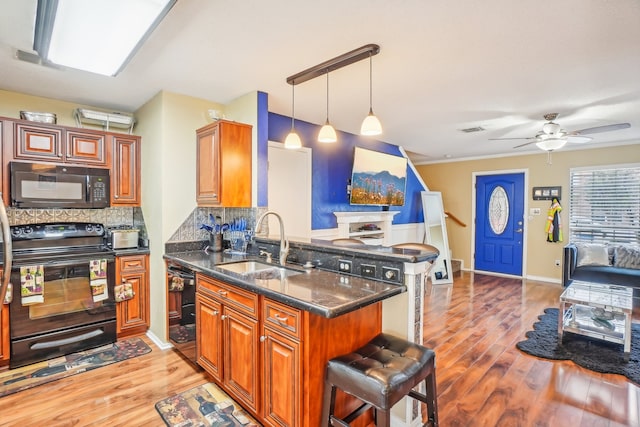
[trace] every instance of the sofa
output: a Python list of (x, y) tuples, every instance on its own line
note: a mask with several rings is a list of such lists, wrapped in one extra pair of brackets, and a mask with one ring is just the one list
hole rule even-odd
[(636, 288), (634, 294), (640, 293), (640, 245), (624, 244), (571, 243), (564, 247), (563, 258), (563, 286), (567, 286), (574, 280), (611, 284)]

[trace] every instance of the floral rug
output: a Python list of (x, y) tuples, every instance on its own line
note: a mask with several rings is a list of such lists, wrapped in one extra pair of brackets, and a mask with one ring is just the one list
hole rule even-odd
[(567, 332), (563, 334), (563, 341), (562, 346), (558, 345), (558, 308), (547, 308), (539, 317), (539, 321), (533, 325), (533, 330), (526, 333), (526, 340), (517, 343), (516, 347), (526, 353), (543, 358), (557, 360), (571, 360), (578, 365), (593, 371), (604, 373), (610, 373), (622, 375), (635, 383), (640, 385), (640, 324), (632, 323), (631, 342), (631, 351), (629, 357), (625, 358), (622, 344), (612, 343)]
[(247, 413), (225, 393), (213, 383), (207, 383), (159, 401), (155, 405), (156, 409), (168, 427), (230, 426), (237, 426), (256, 427), (261, 425)]
[(26, 366), (5, 371), (0, 374), (0, 397), (63, 378), (136, 357), (150, 352), (151, 348), (140, 338), (130, 338), (115, 343), (84, 351), (71, 354)]

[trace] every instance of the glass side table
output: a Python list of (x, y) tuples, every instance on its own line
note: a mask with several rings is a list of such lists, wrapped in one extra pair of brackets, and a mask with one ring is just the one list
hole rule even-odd
[(577, 334), (610, 342), (623, 344), (625, 357), (629, 357), (631, 344), (631, 317), (633, 302), (633, 289), (626, 287), (577, 281), (573, 281), (560, 296), (560, 307), (558, 319), (558, 326), (559, 344), (562, 345), (563, 333), (567, 331)]

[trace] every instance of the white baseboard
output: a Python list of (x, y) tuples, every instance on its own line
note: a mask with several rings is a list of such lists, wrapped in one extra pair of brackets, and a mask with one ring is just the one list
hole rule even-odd
[(162, 340), (158, 337), (150, 330), (148, 330), (146, 334), (147, 337), (161, 350), (167, 350), (174, 347), (173, 346), (173, 345), (169, 343)]

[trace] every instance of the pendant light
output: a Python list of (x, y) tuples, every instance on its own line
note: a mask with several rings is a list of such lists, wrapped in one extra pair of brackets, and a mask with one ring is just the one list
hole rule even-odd
[(373, 136), (382, 134), (382, 128), (381, 124), (379, 120), (374, 114), (372, 108), (372, 55), (370, 51), (369, 55), (370, 63), (370, 86), (369, 90), (370, 94), (370, 108), (369, 113), (362, 122), (360, 134), (368, 136)]
[(291, 129), (285, 140), (284, 145), (285, 149), (298, 149), (302, 147), (301, 141), (299, 136), (295, 130), (294, 126), (295, 106), (295, 86), (296, 85), (292, 84), (292, 110), (291, 125)]
[(326, 88), (327, 86), (326, 93), (327, 97), (326, 104), (327, 113), (326, 114), (326, 121), (324, 125), (320, 130), (318, 137), (318, 141), (322, 143), (333, 143), (337, 141), (337, 136), (335, 130), (329, 121), (329, 71), (326, 74)]

